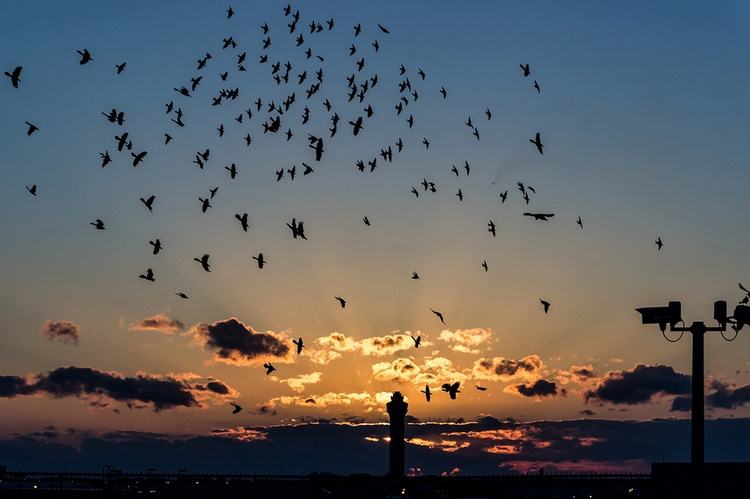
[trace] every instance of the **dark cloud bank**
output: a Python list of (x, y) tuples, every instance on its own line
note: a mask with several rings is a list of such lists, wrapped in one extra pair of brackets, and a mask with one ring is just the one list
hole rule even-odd
[[(0, 465), (6, 465), (9, 471), (96, 471), (108, 463), (127, 472), (143, 472), (148, 468), (171, 473), (183, 468), (190, 472), (307, 474), (318, 470), (342, 474), (365, 472), (380, 475), (387, 471), (388, 445), (382, 438), (388, 435), (387, 425), (348, 425), (317, 422), (290, 426), (216, 429), (213, 436), (182, 437), (140, 432), (114, 432), (95, 436), (74, 430), (58, 430), (50, 426), (36, 432), (0, 440)], [(656, 420), (643, 422), (592, 420), (523, 423), (503, 422), (485, 415), (477, 422), (461, 424), (451, 423), (410, 424), (406, 429), (406, 467), (420, 469), (423, 474), (439, 474), (459, 468), (462, 474), (497, 474), (519, 470), (518, 463), (526, 463), (527, 469), (542, 467), (547, 471), (619, 470), (649, 472), (651, 462), (690, 460), (690, 420)], [(706, 461), (738, 461), (750, 459), (750, 418), (706, 421)], [(63, 442), (78, 436), (78, 449)], [(249, 437), (244, 441), (236, 438), (244, 434)]]

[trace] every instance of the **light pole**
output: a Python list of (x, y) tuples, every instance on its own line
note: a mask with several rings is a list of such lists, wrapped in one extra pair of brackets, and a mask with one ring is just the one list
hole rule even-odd
[(746, 323), (750, 323), (750, 307), (741, 304), (737, 305), (732, 316), (727, 316), (727, 306), (725, 301), (718, 301), (714, 303), (714, 319), (718, 322), (719, 326), (708, 327), (702, 322), (694, 322), (690, 327), (677, 327), (678, 323), (683, 322), (681, 315), (681, 303), (677, 301), (670, 301), (667, 307), (644, 307), (635, 309), (642, 315), (642, 324), (658, 324), (664, 335), (668, 323), (672, 332), (688, 332), (692, 334), (691, 439), (691, 469), (694, 482), (693, 491), (694, 497), (702, 497), (703, 485), (703, 473), (705, 453), (704, 448), (704, 338), (705, 332), (725, 332), (728, 322), (737, 334)]

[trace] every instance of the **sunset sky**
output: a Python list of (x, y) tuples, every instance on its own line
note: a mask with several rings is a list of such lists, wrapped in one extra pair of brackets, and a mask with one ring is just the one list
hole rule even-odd
[[(253, 437), (317, 422), (376, 423), (386, 421), (385, 404), (396, 389), (405, 395), (413, 422), (437, 424), (435, 432), (414, 424), (406, 466), (420, 467), (418, 448), (456, 457), (456, 467), (483, 473), (501, 466), (522, 471), (535, 463), (558, 463), (560, 469), (622, 467), (641, 470), (660, 452), (615, 458), (620, 440), (596, 434), (601, 428), (690, 417), (690, 337), (670, 344), (655, 325), (644, 326), (634, 308), (681, 301), (683, 321), (713, 324), (713, 301), (726, 299), (730, 313), (745, 295), (737, 283), (749, 284), (750, 223), (745, 213), (750, 172), (745, 146), (750, 118), (750, 7), (743, 2), (471, 2), (298, 2), (285, 15), (286, 2), (198, 2), (43, 1), (5, 3), (0, 16), (0, 69), (10, 74), (21, 65), (17, 89), (8, 75), (0, 81), (0, 414), (0, 464), (15, 466), (10, 448), (22, 441), (79, 449), (81, 439), (133, 434), (145, 439), (204, 438), (254, 445)], [(746, 328), (729, 344), (717, 333), (706, 334), (706, 419), (750, 418), (750, 339)], [(607, 442), (598, 452), (567, 465), (542, 451), (571, 428), (581, 449)], [(379, 445), (385, 427), (363, 425), (357, 445)], [(545, 441), (540, 421), (566, 429)], [(721, 459), (750, 460), (746, 445)], [(536, 443), (537, 453), (520, 456), (521, 440)], [(666, 458), (688, 460), (684, 441)], [(462, 465), (459, 450), (467, 446), (479, 455)], [(456, 401), (439, 387), (460, 381)], [(292, 222), (303, 222), (305, 239), (293, 236)], [(193, 259), (209, 254), (210, 273)], [(322, 138), (323, 154), (317, 161), (314, 138)], [(523, 214), (555, 214), (545, 222)], [(532, 142), (540, 133), (543, 155)], [(299, 356), (292, 340), (305, 341)], [(247, 212), (247, 232), (238, 219)]]

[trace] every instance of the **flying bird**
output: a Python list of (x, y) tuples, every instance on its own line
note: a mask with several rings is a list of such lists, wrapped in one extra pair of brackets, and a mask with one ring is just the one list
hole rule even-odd
[(297, 347), (297, 354), (300, 354), (302, 350), (304, 347), (304, 345), (302, 337), (298, 337), (300, 338), (297, 340), (292, 340), (292, 341)]
[(145, 274), (140, 274), (139, 277), (145, 280), (152, 282), (156, 281), (155, 280), (153, 272), (151, 268), (148, 268)]
[(655, 242), (658, 250), (661, 250), (663, 243), (660, 237), (659, 236)]
[(535, 220), (548, 221), (548, 219), (554, 216), (554, 214), (552, 213), (535, 213), (525, 212), (524, 215), (527, 216), (534, 217)]
[(486, 391), (487, 389), (487, 387), (483, 387), (475, 384), (475, 388), (480, 391)]
[(534, 81), (534, 88), (537, 89), (538, 93), (540, 93), (540, 89), (539, 85), (535, 79)]
[(237, 403), (229, 401), (231, 402), (229, 402), (234, 408), (234, 410), (232, 412), (233, 415), (236, 414), (240, 413), (243, 410), (242, 407), (237, 404)]
[(101, 230), (105, 230), (104, 224), (102, 220), (100, 219), (96, 219), (96, 221), (89, 224), (93, 225), (96, 229)]
[(36, 184), (33, 184), (31, 187), (27, 186), (26, 187), (29, 193), (36, 197), (37, 193), (37, 188)]
[(738, 283), (740, 289), (746, 293), (746, 296), (738, 303), (743, 304), (747, 304), (750, 300), (750, 291), (746, 288), (740, 283)]
[(535, 144), (540, 154), (543, 154), (543, 145), (540, 138), (540, 134), (538, 131), (535, 136), (535, 139), (528, 139), (531, 143)]
[(450, 398), (454, 400), (456, 399), (456, 394), (460, 392), (458, 388), (459, 388), (460, 382), (458, 381), (452, 384), (446, 383), (442, 385), (442, 391), (446, 392), (450, 394)]
[(255, 256), (251, 257), (257, 261), (258, 267), (260, 269), (262, 269), (266, 262), (264, 259), (263, 252), (259, 253), (257, 257)]
[(20, 75), (22, 68), (22, 66), (18, 66), (10, 73), (6, 71), (6, 72), (3, 73), (10, 78), (11, 78), (11, 83), (14, 88), (18, 88), (18, 85), (21, 80), (20, 79)]
[(209, 254), (204, 254), (200, 259), (196, 257), (194, 260), (200, 263), (206, 272), (210, 272), (210, 265), (208, 262), (208, 260), (210, 256)]
[(415, 344), (415, 348), (417, 348), (420, 346), (421, 342), (421, 336), (414, 337), (413, 335), (410, 335), (413, 340)]
[(243, 213), (243, 215), (235, 214), (235, 218), (241, 223), (243, 231), (247, 233), (248, 227), (248, 215), (247, 213)]
[(149, 241), (149, 242), (153, 247), (153, 253), (154, 255), (158, 254), (161, 249), (163, 249), (159, 239), (158, 238), (153, 241)]
[(28, 125), (27, 136), (33, 135), (31, 134), (39, 130), (39, 128), (33, 124), (27, 121), (25, 121), (25, 124)]
[(488, 272), (488, 265), (485, 259), (484, 261), (483, 259), (482, 266), (484, 268), (485, 272)]
[(494, 236), (492, 237), (496, 237), (496, 226), (495, 224), (491, 219), (488, 223), (488, 231)]
[(442, 313), (441, 313), (430, 308), (429, 308), (431, 312), (437, 316), (444, 325), (445, 323)]
[(544, 306), (543, 307), (545, 314), (549, 312), (548, 311), (550, 307), (550, 303), (542, 299), (540, 299), (540, 303)]
[(365, 225), (370, 226), (371, 226), (371, 224), (368, 217), (366, 216), (362, 218)]
[(520, 64), (520, 66), (523, 71), (523, 73), (524, 77), (528, 77), (530, 73), (530, 70), (528, 62), (527, 64)]
[(93, 60), (89, 52), (85, 47), (82, 51), (77, 49), (77, 53), (81, 56), (81, 60), (79, 62), (80, 66), (81, 65), (85, 64)]
[(209, 207), (213, 207), (210, 204), (210, 199), (205, 199), (198, 197), (199, 201), (201, 201), (202, 205), (202, 212), (205, 213)]
[(147, 151), (143, 151), (137, 154), (132, 152), (131, 151), (131, 156), (134, 158), (132, 163), (135, 168), (139, 163), (143, 161), (144, 157), (147, 155)]
[(264, 367), (266, 368), (266, 375), (268, 375), (272, 372), (276, 370), (276, 369), (270, 362), (268, 363), (264, 363), (263, 366)]
[(424, 390), (420, 390), (421, 392), (425, 394), (427, 403), (428, 402), (430, 402), (431, 396), (431, 392), (429, 386), (430, 385), (426, 385)]
[(116, 64), (117, 72), (117, 74), (121, 74), (123, 71), (126, 65), (126, 62), (121, 63), (123, 64)]
[(346, 302), (347, 301), (338, 296), (336, 296), (335, 299), (338, 300), (342, 308), (345, 308)]
[(583, 227), (582, 221), (580, 216), (578, 216), (577, 223), (582, 229)]
[(185, 293), (181, 292), (176, 292), (175, 294), (180, 297), (184, 299), (188, 299), (189, 298)]
[(420, 278), (417, 272), (415, 271), (413, 271), (412, 275), (412, 279), (416, 280)]
[(149, 198), (145, 199), (141, 197), (140, 199), (147, 208), (148, 208), (149, 212), (153, 213), (153, 211), (152, 206), (155, 199), (155, 195), (151, 195)]

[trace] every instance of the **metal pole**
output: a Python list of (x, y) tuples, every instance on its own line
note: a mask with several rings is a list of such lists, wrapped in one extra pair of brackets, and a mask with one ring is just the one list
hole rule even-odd
[(694, 484), (693, 497), (703, 497), (704, 439), (704, 389), (703, 385), (704, 375), (704, 335), (707, 329), (703, 322), (694, 322), (690, 329), (692, 336), (692, 386), (691, 441), (691, 465)]

